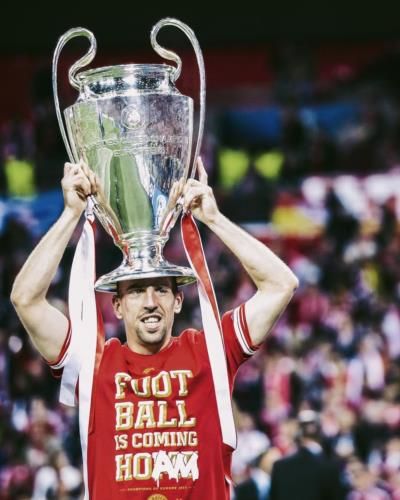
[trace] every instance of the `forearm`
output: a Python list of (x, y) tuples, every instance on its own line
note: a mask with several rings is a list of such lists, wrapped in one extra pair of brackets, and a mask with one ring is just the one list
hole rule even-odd
[(56, 222), (34, 249), (17, 276), (12, 289), (11, 300), (21, 321), (37, 349), (46, 360), (51, 361), (58, 359), (61, 349), (65, 342), (68, 330), (68, 320), (65, 315), (50, 303), (46, 298), (47, 293), (66, 248), (84, 210), (87, 202), (87, 196), (97, 192), (96, 180), (93, 173), (89, 172), (88, 167), (81, 162), (77, 164), (65, 163), (62, 185), (65, 208)]
[(286, 290), (291, 293), (298, 287), (298, 281), (296, 277), (286, 264), (266, 246), (231, 221), (218, 211), (216, 215), (207, 225), (221, 240), (238, 259), (241, 263), (259, 291), (264, 291), (268, 292), (272, 288)]
[(30, 304), (44, 299), (70, 239), (79, 221), (80, 215), (66, 207), (57, 221), (42, 239), (33, 251), (18, 274), (15, 280), (11, 296), (11, 299), (15, 306), (26, 304)]

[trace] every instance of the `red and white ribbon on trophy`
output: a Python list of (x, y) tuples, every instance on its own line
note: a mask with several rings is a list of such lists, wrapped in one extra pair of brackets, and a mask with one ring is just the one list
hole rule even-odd
[(201, 312), (202, 321), (211, 369), (223, 442), (235, 450), (237, 438), (234, 421), (230, 389), (229, 385), (228, 372), (220, 315), (212, 282), (205, 257), (201, 239), (197, 226), (191, 214), (184, 214), (181, 220), (181, 227), (182, 239), (188, 260), (197, 278), (197, 282)]

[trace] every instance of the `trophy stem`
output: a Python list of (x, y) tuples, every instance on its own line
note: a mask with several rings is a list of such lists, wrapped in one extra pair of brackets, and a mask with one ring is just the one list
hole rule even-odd
[(144, 271), (157, 269), (164, 259), (162, 251), (167, 239), (159, 236), (158, 237), (152, 234), (148, 235), (132, 236), (127, 240), (122, 239), (122, 246), (124, 257), (124, 262), (133, 269), (140, 269)]

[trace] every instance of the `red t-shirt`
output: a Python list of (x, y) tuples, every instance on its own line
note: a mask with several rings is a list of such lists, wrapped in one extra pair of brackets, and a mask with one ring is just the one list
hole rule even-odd
[[(197, 500), (221, 500), (229, 498), (229, 485), (224, 476), (230, 471), (231, 449), (222, 443), (215, 394), (203, 331), (188, 329), (172, 339), (164, 349), (153, 355), (142, 355), (131, 351), (127, 345), (114, 338), (106, 342), (102, 358), (93, 388), (91, 427), (88, 440), (88, 478), (90, 499), (99, 500), (125, 499), (168, 500), (188, 499)], [(238, 367), (256, 350), (251, 343), (245, 319), (244, 305), (234, 311), (224, 314), (222, 324), (231, 390)]]

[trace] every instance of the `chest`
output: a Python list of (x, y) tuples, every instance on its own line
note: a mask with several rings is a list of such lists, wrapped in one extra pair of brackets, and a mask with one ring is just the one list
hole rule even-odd
[(202, 356), (191, 353), (182, 354), (178, 352), (173, 354), (166, 359), (131, 360), (121, 350), (102, 363), (96, 382), (96, 406), (103, 412), (112, 409), (115, 431), (123, 431), (172, 428), (190, 429), (197, 426), (199, 418), (206, 417), (207, 413), (212, 410), (214, 398), (212, 377), (209, 365)]

